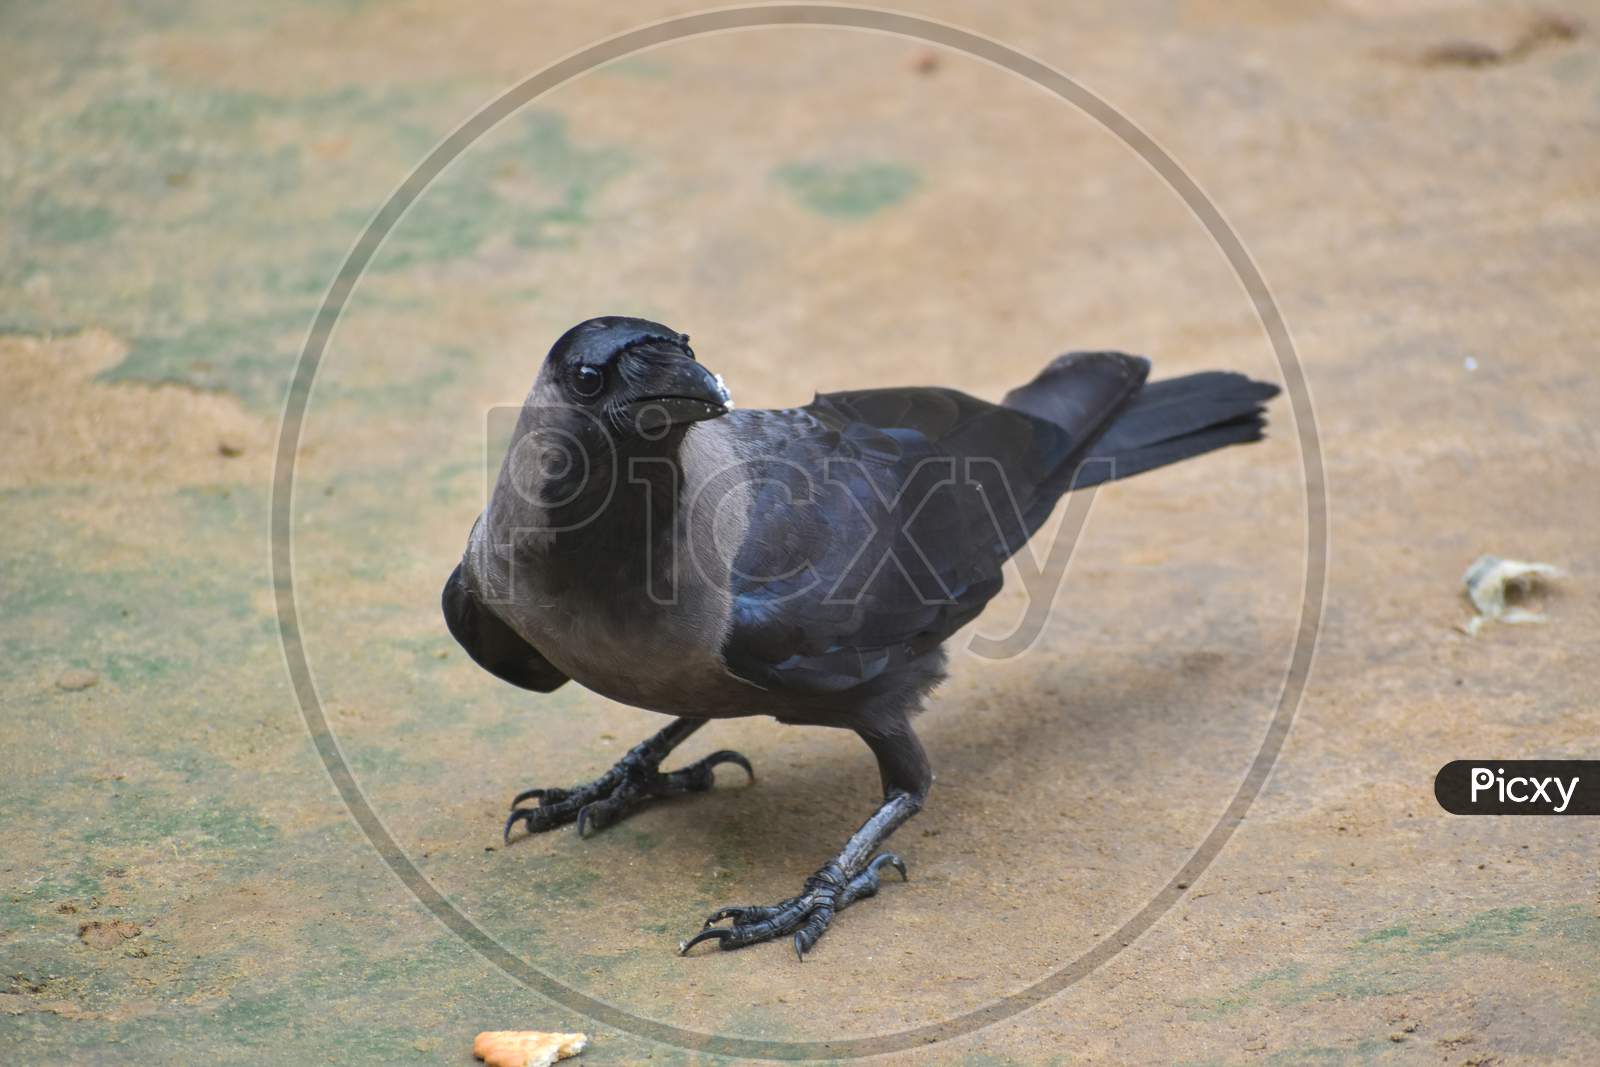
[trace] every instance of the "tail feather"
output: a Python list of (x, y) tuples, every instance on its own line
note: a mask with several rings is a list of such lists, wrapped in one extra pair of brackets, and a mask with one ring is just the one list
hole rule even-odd
[(1003, 405), (1049, 422), (1066, 431), (1076, 452), (1101, 435), (1144, 386), (1151, 363), (1143, 358), (1114, 352), (1076, 352), (1057, 357), (1030, 382), (1009, 392), (1002, 401)]
[(1074, 485), (1084, 487), (1113, 479), (1121, 479), (1231, 445), (1257, 441), (1263, 438), (1266, 423), (1264, 403), (1279, 393), (1277, 385), (1256, 381), (1234, 372), (1211, 371), (1150, 383), (1134, 398), (1089, 451), (1084, 469)]
[(1058, 425), (1088, 447), (1077, 446), (1061, 481), (1078, 489), (1130, 476), (1227, 446), (1262, 439), (1265, 425), (1264, 403), (1280, 392), (1277, 386), (1227, 371), (1208, 371), (1145, 384), (1146, 360), (1116, 353), (1077, 353), (1058, 358), (1031, 383), (1008, 394), (1003, 403)]
[(1235, 372), (1209, 371), (1147, 384), (1100, 439), (1094, 451), (1116, 452), (1139, 448), (1206, 429), (1234, 418), (1261, 414), (1260, 405), (1278, 393), (1277, 386), (1255, 381)]

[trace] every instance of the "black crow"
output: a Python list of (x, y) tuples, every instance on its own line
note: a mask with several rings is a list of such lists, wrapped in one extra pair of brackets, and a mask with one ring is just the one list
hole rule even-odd
[(877, 891), (881, 867), (906, 871), (900, 857), (878, 849), (922, 804), (934, 776), (910, 721), (947, 666), (942, 643), (981, 611), (1002, 585), (1002, 564), (1037, 530), (1066, 490), (1133, 474), (1263, 435), (1263, 404), (1279, 390), (1235, 373), (1209, 371), (1146, 385), (1147, 360), (1108, 351), (1063, 355), (997, 405), (945, 388), (889, 388), (819, 395), (804, 408), (734, 411), (720, 379), (698, 363), (685, 335), (641, 318), (605, 317), (575, 325), (553, 345), (522, 410), (489, 502), (443, 592), (448, 629), (477, 663), (504, 681), (542, 693), (572, 680), (613, 700), (676, 717), (595, 781), (573, 788), (528, 789), (515, 797), (504, 834), (520, 823), (533, 833), (575, 821), (580, 835), (603, 828), (649, 798), (710, 788), (714, 766), (731, 763), (754, 775), (744, 756), (722, 750), (674, 772), (659, 769), (667, 753), (713, 718), (768, 714), (785, 723), (850, 728), (877, 757), (885, 795), (881, 806), (794, 897), (773, 905), (723, 908), (681, 950), (714, 938), (724, 950), (787, 935), (803, 957), (840, 909)]

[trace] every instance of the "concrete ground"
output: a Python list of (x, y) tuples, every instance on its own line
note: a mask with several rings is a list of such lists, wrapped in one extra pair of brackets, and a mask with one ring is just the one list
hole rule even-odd
[[(1299, 421), (1277, 401), (1270, 441), (1109, 487), (1095, 501), (1049, 625), (1027, 654), (996, 663), (963, 651), (921, 723), (939, 778), (928, 809), (896, 838), (912, 877), (844, 915), (803, 966), (781, 945), (678, 959), (674, 947), (713, 906), (788, 895), (871, 808), (877, 775), (855, 738), (749, 720), (707, 728), (683, 753), (741, 748), (761, 777), (651, 809), (585, 843), (568, 831), (500, 847), (500, 820), (516, 789), (590, 778), (658, 721), (571, 687), (543, 699), (495, 683), (448, 639), (435, 600), (484, 496), (485, 411), (519, 399), (553, 336), (593, 313), (645, 314), (685, 330), (746, 406), (793, 404), (817, 389), (939, 382), (994, 398), (1065, 348), (1116, 347), (1152, 356), (1159, 375), (1222, 366), (1280, 379), (1268, 339), (1221, 251), (1155, 171), (1084, 114), (994, 66), (890, 35), (778, 28), (679, 42), (593, 72), (520, 110), (447, 171), (392, 234), (353, 296), (315, 386), (298, 461), (293, 557), (305, 646), (333, 735), (383, 825), (434, 887), (510, 954), (611, 1012), (599, 1022), (522, 986), (435, 919), (388, 869), (330, 784), (287, 680), (268, 565), (267, 524), (274, 444), (290, 371), (321, 295), (374, 210), (440, 139), (507, 86), (595, 39), (690, 8), (665, 4), (116, 5), (11, 3), (0, 16), (0, 386), (0, 649), (0, 1059), (8, 1063), (467, 1063), (479, 1029), (587, 1029), (586, 1063), (725, 1063), (741, 1058), (649, 1039), (620, 1013), (703, 1033), (773, 1041), (842, 1041), (928, 1027), (1036, 986), (1116, 931), (1177, 873), (1232, 799), (1271, 721), (1298, 625), (1308, 537)], [(1433, 773), (1455, 757), (1598, 756), (1596, 324), (1600, 306), (1600, 8), (1445, 0), (1146, 1), (1086, 8), (917, 1), (905, 9), (993, 36), (1074, 76), (1161, 143), (1230, 220), (1271, 286), (1306, 369), (1327, 473), (1331, 553), (1326, 608), (1307, 693), (1271, 778), (1225, 849), (1148, 931), (1065, 991), (992, 1024), (878, 1063), (1579, 1063), (1600, 1060), (1595, 820), (1451, 818), (1432, 800)], [(1482, 551), (1555, 562), (1572, 574), (1548, 601), (1550, 623), (1462, 635), (1461, 570)], [(1025, 607), (1012, 588), (975, 629), (1000, 634)]]

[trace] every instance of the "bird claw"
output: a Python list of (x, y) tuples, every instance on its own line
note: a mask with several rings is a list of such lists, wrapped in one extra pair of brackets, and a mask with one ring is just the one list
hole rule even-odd
[(583, 805), (577, 813), (575, 829), (580, 839), (602, 830), (623, 818), (629, 811), (643, 803), (645, 795), (629, 778), (625, 780), (608, 796)]
[(732, 930), (725, 928), (709, 928), (709, 923), (708, 926), (688, 940), (681, 942), (679, 947), (680, 955), (687, 955), (692, 948), (703, 941), (714, 939), (725, 941), (732, 936)]
[(704, 758), (685, 770), (691, 770), (702, 768), (708, 771), (719, 764), (728, 763), (738, 766), (746, 772), (749, 783), (754, 783), (756, 776), (752, 765), (748, 759), (740, 753), (730, 750), (721, 750)]
[(908, 881), (908, 867), (897, 854), (885, 852), (878, 855), (869, 863), (867, 870), (875, 876), (884, 865), (893, 866), (900, 874), (903, 881)]
[(702, 929), (709, 928), (726, 918), (734, 918), (753, 909), (749, 907), (726, 907), (712, 913), (704, 922)]
[[(556, 788), (535, 788), (522, 791), (512, 800), (512, 809), (505, 825), (503, 839), (509, 844), (513, 828), (521, 821), (530, 835), (550, 830), (567, 823), (575, 823), (579, 837), (587, 837), (615, 823), (650, 798), (710, 790), (714, 783), (713, 768), (726, 762), (740, 766), (754, 782), (754, 769), (744, 755), (727, 749), (705, 757), (681, 769), (669, 772), (659, 771), (659, 760), (653, 764), (631, 753), (595, 781), (568, 789)], [(538, 806), (524, 807), (525, 801), (538, 800)]]
[[(875, 895), (879, 888), (881, 868), (891, 866), (907, 877), (907, 867), (896, 854), (886, 852), (876, 856), (854, 876), (846, 877), (837, 863), (830, 863), (809, 878), (802, 893), (777, 904), (724, 907), (708, 916), (700, 932), (680, 945), (680, 955), (686, 955), (696, 944), (715, 938), (721, 950), (729, 950), (790, 935), (798, 958), (802, 960), (827, 930), (837, 912), (862, 898)], [(726, 919), (733, 920), (730, 926), (714, 925)]]
[(510, 812), (503, 831), (503, 840), (509, 844), (512, 829), (519, 821), (523, 822), (529, 834), (541, 832), (554, 828), (575, 817), (580, 812), (572, 802), (568, 801), (560, 804), (530, 808), (516, 807)]

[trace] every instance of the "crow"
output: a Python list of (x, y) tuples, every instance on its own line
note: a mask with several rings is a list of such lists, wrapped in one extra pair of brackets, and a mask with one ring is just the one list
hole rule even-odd
[(773, 905), (722, 908), (680, 950), (714, 939), (723, 950), (787, 936), (802, 960), (842, 908), (877, 892), (883, 867), (907, 868), (883, 843), (924, 805), (934, 774), (910, 721), (946, 671), (945, 640), (978, 615), (1002, 585), (1002, 565), (1038, 530), (1064, 493), (1263, 437), (1265, 403), (1278, 388), (1232, 372), (1204, 372), (1147, 384), (1148, 360), (1111, 351), (1063, 354), (996, 405), (945, 387), (886, 388), (817, 395), (807, 406), (782, 410), (735, 410), (721, 379), (699, 363), (686, 335), (643, 318), (601, 317), (575, 325), (554, 343), (520, 411), (506, 458), (441, 599), (448, 630), (477, 664), (506, 683), (545, 694), (572, 680), (612, 700), (675, 717), (593, 782), (569, 788), (534, 788), (516, 795), (505, 828), (541, 832), (575, 821), (579, 837), (605, 828), (652, 798), (710, 789), (715, 767), (730, 763), (755, 776), (745, 756), (722, 750), (674, 771), (660, 769), (668, 753), (712, 719), (765, 714), (783, 723), (853, 729), (878, 760), (884, 802), (794, 896)]

